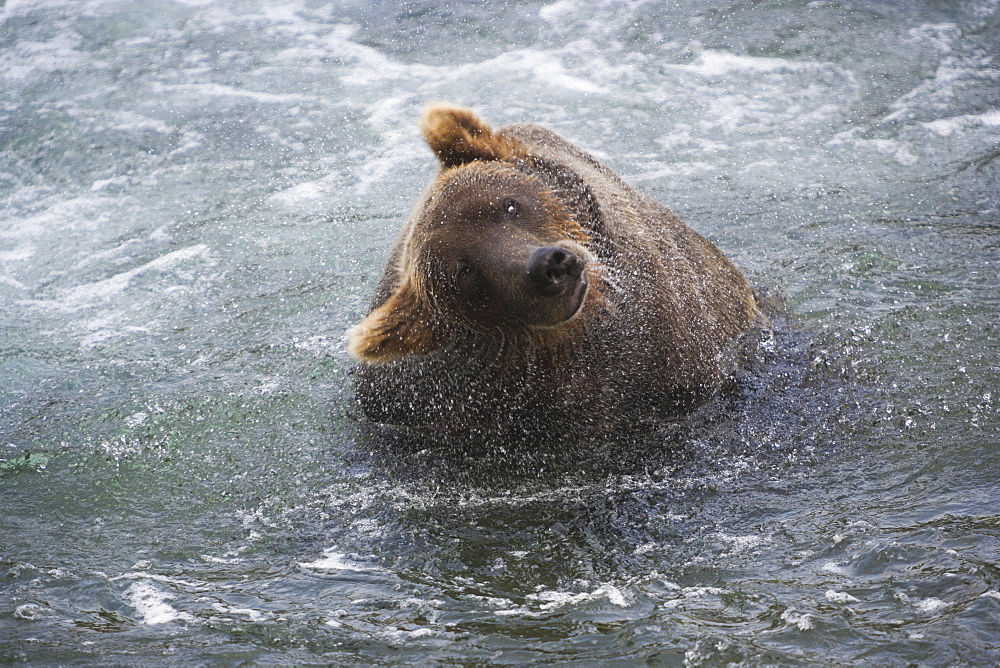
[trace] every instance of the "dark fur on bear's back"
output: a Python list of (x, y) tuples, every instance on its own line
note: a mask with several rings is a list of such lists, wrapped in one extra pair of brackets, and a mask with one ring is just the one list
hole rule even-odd
[(349, 333), (349, 349), (360, 361), (355, 373), (358, 401), (371, 420), (446, 431), (553, 438), (560, 434), (603, 436), (616, 433), (636, 422), (675, 416), (723, 385), (733, 372), (733, 350), (744, 331), (769, 324), (756, 304), (749, 281), (715, 247), (660, 204), (634, 190), (596, 159), (549, 130), (535, 125), (511, 125), (494, 132), (468, 110), (446, 105), (430, 106), (421, 122), (424, 135), (443, 166), (398, 237), (366, 318)]

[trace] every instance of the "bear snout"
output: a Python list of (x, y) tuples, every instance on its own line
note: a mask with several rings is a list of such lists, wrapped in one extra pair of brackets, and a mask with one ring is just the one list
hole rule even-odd
[(585, 263), (574, 253), (568, 249), (556, 246), (547, 246), (536, 249), (532, 254), (528, 263), (528, 275), (530, 284), (534, 290), (546, 296), (555, 296), (576, 285), (585, 267)]

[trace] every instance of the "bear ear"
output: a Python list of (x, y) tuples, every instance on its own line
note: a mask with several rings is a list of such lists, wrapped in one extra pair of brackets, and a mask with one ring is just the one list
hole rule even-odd
[(476, 116), (471, 110), (445, 103), (437, 103), (426, 108), (420, 123), (420, 127), (427, 142), (445, 168), (458, 166), (477, 160), (501, 160), (508, 159), (523, 152), (514, 140), (494, 134), (487, 125)]
[(429, 307), (408, 284), (404, 284), (378, 308), (373, 311), (361, 322), (348, 331), (348, 352), (358, 360), (375, 364), (387, 363), (403, 357), (428, 354), (443, 347), (444, 342), (432, 326), (433, 315)]

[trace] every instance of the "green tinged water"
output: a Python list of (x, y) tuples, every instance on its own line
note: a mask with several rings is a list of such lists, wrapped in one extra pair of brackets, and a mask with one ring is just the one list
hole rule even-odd
[[(8, 0), (0, 13), (0, 661), (48, 664), (271, 663), (906, 663), (994, 665), (1000, 658), (1000, 272), (1000, 4), (992, 3), (507, 3), (503, 4), (134, 2)], [(472, 106), (491, 123), (540, 121), (581, 144), (715, 241), (751, 278), (784, 296), (789, 312), (764, 369), (688, 421), (634, 442), (563, 457), (558, 472), (478, 470), (434, 453), (399, 450), (354, 422), (343, 331), (363, 315), (393, 237), (435, 167), (414, 123), (423, 104), (438, 98)]]

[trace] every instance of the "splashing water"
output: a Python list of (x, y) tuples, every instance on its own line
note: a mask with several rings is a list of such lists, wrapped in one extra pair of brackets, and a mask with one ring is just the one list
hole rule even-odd
[[(334, 663), (749, 662), (993, 664), (1000, 660), (998, 329), (1000, 265), (1000, 3), (990, 0), (949, 3), (584, 3), (296, 2), (8, 0), (0, 5), (0, 323), (0, 661), (37, 663), (228, 662)], [(757, 281), (783, 296), (790, 310), (764, 366), (688, 421), (562, 464), (561, 474), (479, 479), (460, 461), (370, 443), (350, 417), (351, 386), (342, 333), (363, 314), (396, 231), (435, 168), (414, 123), (422, 105), (437, 98), (470, 105), (494, 124), (537, 120), (582, 145), (710, 238)]]

